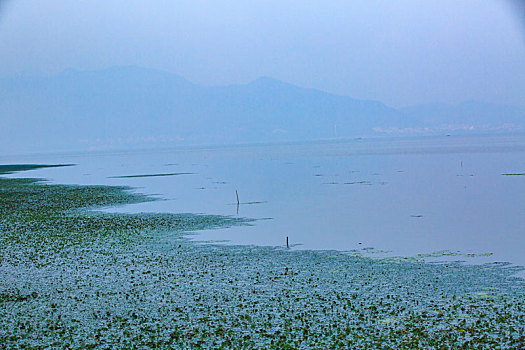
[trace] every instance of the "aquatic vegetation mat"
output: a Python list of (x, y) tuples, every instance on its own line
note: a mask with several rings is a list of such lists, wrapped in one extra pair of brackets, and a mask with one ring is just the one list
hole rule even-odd
[(35, 169), (44, 168), (61, 167), (68, 166), (72, 166), (75, 164), (54, 164), (50, 165), (38, 164), (11, 164), (9, 165), (0, 165), (0, 174), (7, 174), (19, 171), (33, 170)]
[(111, 178), (138, 178), (157, 177), (175, 176), (184, 175), (191, 175), (194, 173), (186, 172), (180, 172), (176, 173), (166, 173), (146, 174), (128, 175), (114, 176), (108, 177)]
[(200, 229), (245, 224), (245, 220), (218, 216), (183, 214), (103, 214), (89, 209), (152, 199), (131, 192), (125, 187), (64, 186), (39, 183), (29, 179), (0, 179), (0, 344), (7, 348), (272, 348), (280, 349), (327, 348), (383, 349), (498, 348), (525, 348), (525, 281), (511, 276), (520, 268), (500, 263), (472, 266), (455, 263), (430, 264), (419, 261), (398, 261), (380, 260), (332, 251), (297, 251), (278, 248), (197, 244), (187, 238), (188, 232)]

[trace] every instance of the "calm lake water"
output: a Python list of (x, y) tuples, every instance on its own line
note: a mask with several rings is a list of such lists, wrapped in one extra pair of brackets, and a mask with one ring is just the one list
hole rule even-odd
[[(370, 256), (412, 256), (444, 250), (459, 254), (446, 259), (471, 262), (504, 261), (525, 266), (525, 176), (504, 174), (525, 174), (525, 135), (506, 136), (446, 137), (360, 140), (182, 149), (171, 149), (125, 152), (103, 152), (0, 157), (0, 163), (75, 163), (73, 167), (41, 169), (9, 175), (13, 177), (40, 177), (48, 179), (53, 183), (111, 185), (128, 185), (140, 192), (157, 196), (160, 201), (106, 209), (110, 211), (137, 212), (205, 213), (246, 217), (259, 219), (249, 226), (199, 232), (194, 239), (220, 241), (226, 240), (225, 244), (246, 244), (284, 246), (287, 235), (294, 249), (323, 249), (356, 250)], [(120, 176), (178, 174), (169, 176), (135, 177)], [(493, 253), (489, 256), (473, 257), (464, 254)], [(236, 189), (241, 203), (237, 209)]]

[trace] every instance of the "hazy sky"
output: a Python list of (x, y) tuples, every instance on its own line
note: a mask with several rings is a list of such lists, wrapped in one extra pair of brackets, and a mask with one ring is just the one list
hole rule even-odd
[(378, 0), (340, 1), (276, 0), (258, 1), (224, 0), (218, 1), (50, 0), (44, 1), (28, 0), (0, 1), (0, 76), (19, 74), (52, 74), (69, 67), (80, 69), (96, 69), (119, 65), (136, 65), (174, 72), (198, 84), (218, 85), (247, 82), (261, 76), (270, 76), (299, 85), (364, 99), (376, 99), (394, 107), (436, 101), (455, 103), (470, 99), (525, 105), (525, 7), (502, 0)]

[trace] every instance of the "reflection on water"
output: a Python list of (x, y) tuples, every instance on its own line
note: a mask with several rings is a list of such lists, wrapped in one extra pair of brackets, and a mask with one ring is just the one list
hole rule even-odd
[(0, 159), (1, 163), (76, 163), (75, 167), (34, 170), (9, 176), (45, 177), (56, 183), (129, 185), (163, 200), (107, 210), (133, 212), (151, 211), (235, 215), (260, 219), (252, 226), (203, 232), (196, 238), (204, 240), (229, 240), (232, 244), (286, 245), (286, 236), (294, 248), (353, 250), (360, 254), (393, 255), (433, 258), (441, 256), (468, 261), (508, 261), (525, 266), (525, 176), (507, 176), (525, 173), (525, 136), (457, 137), (361, 140), (168, 150), (12, 157)]

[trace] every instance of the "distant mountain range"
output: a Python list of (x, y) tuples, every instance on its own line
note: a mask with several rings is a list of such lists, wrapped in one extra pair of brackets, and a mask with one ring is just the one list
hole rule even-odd
[(196, 85), (175, 74), (135, 67), (118, 67), (97, 71), (66, 70), (61, 74), (49, 77), (17, 77), (0, 79), (0, 154), (65, 150), (129, 148), (188, 145), (209, 145), (378, 136), (383, 135), (439, 135), (465, 133), (520, 132), (525, 131), (525, 108), (471, 101), (457, 105), (435, 104), (420, 105), (397, 109), (389, 107), (378, 101), (360, 100), (296, 86), (267, 77), (260, 78), (247, 84), (213, 87)]

